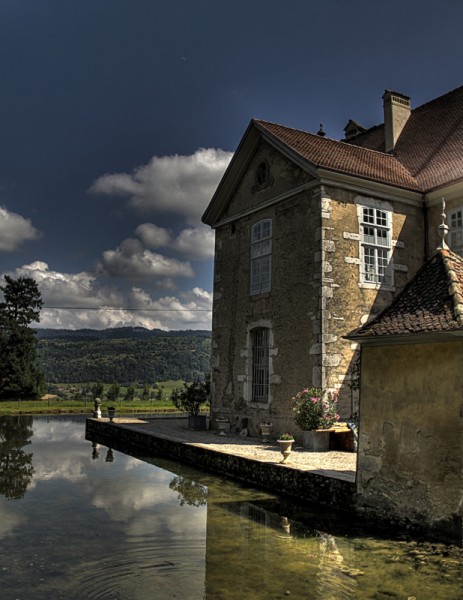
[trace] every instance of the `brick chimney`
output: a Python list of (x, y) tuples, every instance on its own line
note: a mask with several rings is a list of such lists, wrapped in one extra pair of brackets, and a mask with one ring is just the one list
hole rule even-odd
[(385, 152), (392, 152), (399, 137), (410, 115), (411, 110), (410, 97), (388, 90), (386, 90), (383, 96), (384, 118)]

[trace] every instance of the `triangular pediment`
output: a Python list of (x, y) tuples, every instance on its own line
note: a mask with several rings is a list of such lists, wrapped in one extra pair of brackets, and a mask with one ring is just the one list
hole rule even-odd
[(283, 195), (293, 189), (297, 189), (315, 178), (316, 169), (310, 162), (294, 155), (286, 144), (281, 144), (270, 136), (260, 127), (258, 122), (253, 120), (246, 131), (212, 199), (203, 216), (202, 221), (214, 228), (221, 220), (233, 218)]

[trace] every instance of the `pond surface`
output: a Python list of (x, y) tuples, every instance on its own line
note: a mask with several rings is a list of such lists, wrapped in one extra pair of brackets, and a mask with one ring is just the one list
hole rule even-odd
[(393, 541), (350, 530), (327, 514), (313, 514), (304, 507), (263, 491), (253, 489), (162, 459), (129, 456), (85, 440), (85, 421), (83, 417), (17, 418), (0, 418), (0, 597), (4, 600), (103, 599), (134, 600), (178, 598), (182, 600), (277, 599), (281, 598), (337, 600), (350, 599), (461, 599), (463, 595), (463, 563), (461, 549), (409, 541)]

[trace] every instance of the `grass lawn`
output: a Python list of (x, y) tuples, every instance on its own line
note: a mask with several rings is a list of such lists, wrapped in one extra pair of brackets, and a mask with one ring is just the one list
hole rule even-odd
[[(19, 399), (0, 401), (0, 415), (37, 414), (67, 414), (74, 413), (79, 414), (92, 413), (94, 409), (94, 402), (89, 396), (82, 399), (73, 398), (72, 390), (78, 390), (84, 384), (57, 384), (58, 387), (71, 396), (68, 400), (48, 393), (40, 400), (23, 400)], [(183, 385), (183, 381), (166, 381), (159, 384), (163, 392), (162, 400), (151, 399), (144, 401), (139, 397), (143, 388), (139, 386), (136, 391), (136, 397), (132, 402), (124, 401), (126, 388), (122, 387), (120, 397), (115, 403), (111, 403), (106, 399), (104, 393), (101, 399), (101, 406), (102, 416), (107, 416), (107, 405), (114, 404), (118, 413), (164, 413), (168, 412), (179, 413), (170, 400), (170, 394), (173, 389)], [(109, 388), (110, 384), (105, 384), (105, 391)]]

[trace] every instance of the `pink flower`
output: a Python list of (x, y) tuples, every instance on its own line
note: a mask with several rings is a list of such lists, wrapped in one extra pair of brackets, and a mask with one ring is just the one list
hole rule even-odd
[(311, 397), (312, 404), (313, 402), (314, 404), (318, 402), (319, 400), (319, 398), (317, 397)]

